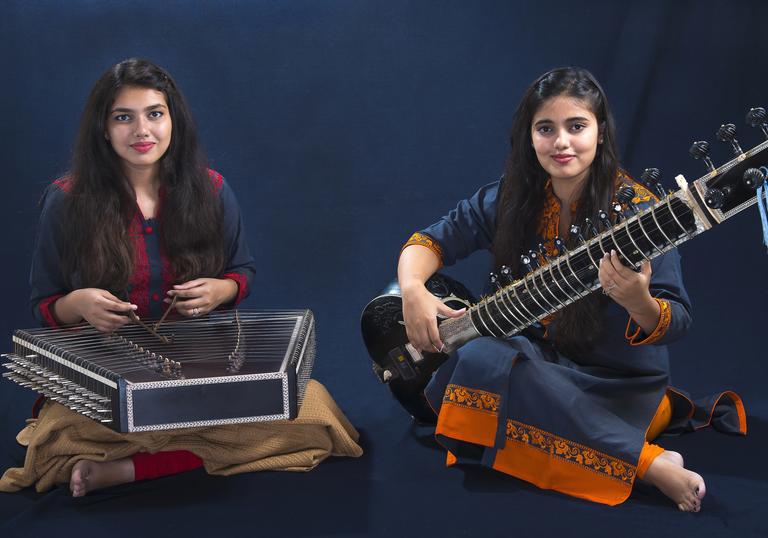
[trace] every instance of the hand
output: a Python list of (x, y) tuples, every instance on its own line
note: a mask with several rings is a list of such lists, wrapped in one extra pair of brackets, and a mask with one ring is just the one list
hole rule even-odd
[(641, 264), (640, 272), (636, 272), (621, 263), (616, 251), (612, 250), (600, 260), (598, 277), (604, 293), (627, 310), (630, 316), (648, 333), (652, 332), (658, 322), (660, 315), (660, 307), (650, 294), (650, 281), (652, 272), (650, 263), (646, 261)]
[(195, 317), (205, 315), (215, 309), (221, 304), (232, 300), (237, 293), (237, 283), (230, 279), (200, 278), (176, 285), (166, 293), (170, 296), (163, 301), (170, 304), (173, 297), (177, 297), (175, 308), (182, 316)]
[(131, 321), (126, 313), (137, 310), (137, 306), (119, 299), (106, 290), (95, 288), (82, 288), (70, 293), (68, 299), (72, 307), (79, 316), (98, 330), (104, 332), (112, 332)]
[(438, 330), (437, 319), (438, 315), (451, 318), (463, 316), (467, 309), (453, 310), (429, 292), (423, 284), (417, 283), (401, 290), (403, 302), (403, 316), (407, 335), (410, 342), (418, 351), (437, 352), (443, 349), (443, 345)]

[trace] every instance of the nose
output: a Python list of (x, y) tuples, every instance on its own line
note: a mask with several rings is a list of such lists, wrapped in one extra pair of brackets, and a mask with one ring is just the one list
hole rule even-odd
[(148, 125), (148, 120), (140, 115), (135, 124), (135, 136), (139, 138), (143, 138), (149, 136)]
[(563, 150), (567, 149), (570, 145), (568, 131), (560, 130), (557, 135), (554, 144), (555, 149), (559, 150)]

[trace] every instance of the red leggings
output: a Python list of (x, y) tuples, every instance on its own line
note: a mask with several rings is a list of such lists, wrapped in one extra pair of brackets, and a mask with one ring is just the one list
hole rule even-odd
[(180, 473), (202, 467), (204, 461), (190, 451), (179, 450), (177, 451), (172, 451), (153, 453), (139, 452), (132, 456), (136, 481), (161, 477)]

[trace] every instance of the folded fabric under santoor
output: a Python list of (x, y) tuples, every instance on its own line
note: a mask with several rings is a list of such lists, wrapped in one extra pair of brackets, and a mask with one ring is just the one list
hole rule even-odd
[(231, 475), (246, 472), (268, 470), (309, 471), (329, 456), (360, 457), (364, 451), (357, 443), (358, 433), (337, 405), (323, 385), (310, 379), (297, 419), (291, 420), (182, 429), (154, 432), (118, 433), (59, 404), (48, 401), (36, 419), (28, 419), (28, 424), (17, 436), (18, 442), (27, 447), (24, 468), (8, 468), (0, 479), (0, 491), (11, 492), (34, 485), (38, 492), (48, 491), (56, 484), (69, 482), (72, 467), (78, 460), (110, 461), (131, 456), (138, 452), (188, 450), (201, 458), (208, 474)]

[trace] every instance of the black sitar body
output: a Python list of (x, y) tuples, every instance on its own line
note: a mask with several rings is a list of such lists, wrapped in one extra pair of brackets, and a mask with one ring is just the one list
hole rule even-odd
[[(393, 281), (365, 307), (361, 317), (361, 327), (363, 339), (369, 353), (374, 362), (373, 367), (378, 377), (388, 385), (396, 399), (420, 423), (435, 423), (435, 415), (423, 396), (423, 391), (435, 371), (448, 357), (443, 353), (424, 353), (420, 355), (410, 346), (403, 321), (402, 300), (400, 289), (397, 281)], [(470, 291), (459, 282), (443, 274), (436, 273), (426, 283), (427, 290), (451, 308), (458, 309), (468, 307), (476, 302)]]

